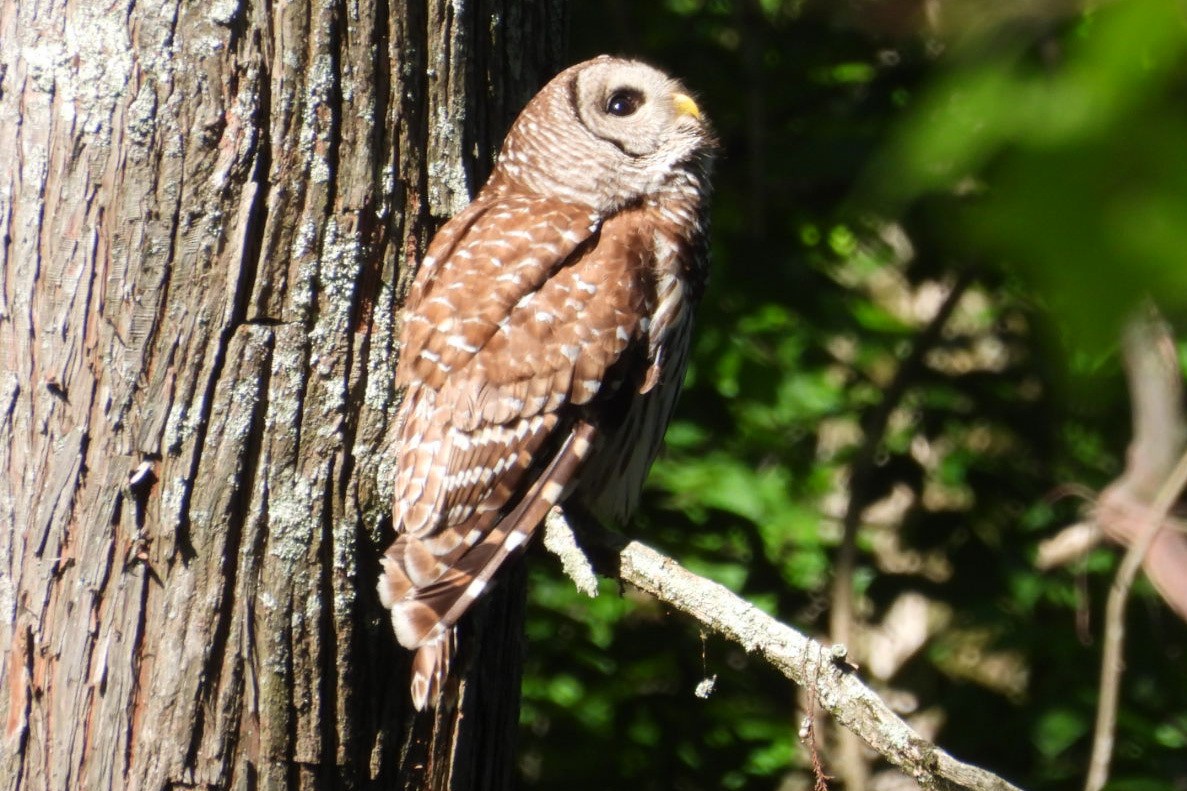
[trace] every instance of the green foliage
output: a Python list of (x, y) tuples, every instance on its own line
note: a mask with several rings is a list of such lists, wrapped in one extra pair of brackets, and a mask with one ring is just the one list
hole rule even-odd
[(1187, 272), (1177, 235), (1187, 224), (1187, 158), (1176, 155), (1187, 135), (1187, 107), (1181, 102), (1187, 37), (1181, 4), (1168, 0), (1130, 0), (1112, 4), (1069, 21), (1070, 31), (1052, 40), (1063, 50), (1056, 64), (1039, 58), (1023, 36), (1011, 46), (959, 57), (919, 98), (916, 110), (901, 124), (883, 159), (870, 170), (869, 189), (891, 205), (917, 200), (922, 195), (964, 190), (976, 194), (958, 219), (953, 240), (1020, 267), (1080, 338), (1099, 345), (1112, 342), (1118, 321), (1143, 294), (1153, 290), (1170, 310), (1187, 306)]
[[(1119, 553), (1102, 547), (1069, 569), (1039, 573), (1033, 562), (1038, 543), (1081, 518), (1086, 504), (1074, 487), (1098, 490), (1120, 472), (1129, 435), (1128, 401), (1116, 351), (1116, 326), (1138, 297), (1149, 293), (1187, 331), (1187, 263), (1176, 238), (1187, 223), (1187, 27), (1182, 6), (1167, 0), (1123, 0), (1088, 10), (1062, 4), (1026, 4), (1026, 13), (952, 0), (930, 22), (895, 3), (825, 5), (769, 0), (671, 0), (656, 4), (575, 0), (572, 60), (611, 50), (636, 54), (670, 68), (698, 92), (723, 141), (713, 219), (713, 280), (701, 311), (687, 388), (637, 519), (627, 530), (811, 634), (826, 635), (832, 571), (849, 497), (864, 506), (855, 587), (865, 620), (879, 625), (907, 594), (926, 598), (928, 640), (883, 679), (863, 660), (863, 675), (885, 691), (917, 700), (916, 716), (942, 722), (940, 744), (1031, 789), (1078, 788), (1083, 781), (1094, 717), (1103, 603)], [(598, 599), (585, 599), (542, 553), (533, 558), (522, 740), (524, 785), (532, 788), (763, 789), (807, 787), (811, 760), (797, 738), (804, 702), (790, 684), (756, 660), (644, 597), (605, 581)], [(1187, 788), (1187, 630), (1145, 585), (1128, 617), (1126, 664), (1112, 789)], [(942, 332), (929, 334), (928, 323), (955, 288), (960, 296)], [(862, 444), (889, 399), (884, 426), (870, 450)], [(718, 679), (708, 700), (693, 696), (699, 680)]]

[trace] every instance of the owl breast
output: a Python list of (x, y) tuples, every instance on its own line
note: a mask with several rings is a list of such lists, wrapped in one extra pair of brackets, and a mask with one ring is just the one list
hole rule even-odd
[(671, 186), (647, 202), (639, 216), (640, 236), (651, 245), (647, 263), (648, 298), (645, 302), (647, 365), (640, 379), (622, 399), (619, 416), (607, 409), (601, 421), (601, 430), (574, 496), (602, 522), (621, 525), (627, 522), (636, 509), (644, 481), (663, 444), (663, 438), (679, 397), (687, 365), (693, 324), (693, 311), (707, 280), (707, 252), (704, 248), (703, 185), (695, 170), (677, 178)]

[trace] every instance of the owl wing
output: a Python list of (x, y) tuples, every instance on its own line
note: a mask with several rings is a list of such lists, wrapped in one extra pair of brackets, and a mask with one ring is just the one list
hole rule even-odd
[(397, 381), (408, 389), (401, 410), (394, 515), (398, 538), (384, 556), (380, 591), (401, 644), (420, 649), (414, 663), (414, 697), (419, 706), (446, 674), (454, 624), (482, 593), (507, 556), (529, 539), (550, 508), (570, 489), (597, 434), (597, 408), (622, 387), (624, 372), (647, 368), (620, 363), (647, 346), (648, 312), (655, 295), (647, 264), (651, 251), (637, 211), (627, 210), (597, 226), (584, 208), (541, 198), (516, 197), (469, 209), (439, 233), (410, 295)]

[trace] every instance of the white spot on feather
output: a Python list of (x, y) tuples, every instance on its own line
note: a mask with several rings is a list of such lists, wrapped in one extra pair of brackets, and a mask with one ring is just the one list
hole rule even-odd
[(464, 336), (454, 334), (448, 336), (445, 343), (449, 346), (470, 354), (478, 353), (479, 347), (466, 342)]
[(541, 497), (548, 502), (555, 505), (563, 492), (563, 486), (559, 483), (555, 481), (548, 481), (542, 489)]

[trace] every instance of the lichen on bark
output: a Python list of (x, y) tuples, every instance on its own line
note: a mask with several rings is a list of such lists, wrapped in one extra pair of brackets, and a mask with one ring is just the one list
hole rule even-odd
[[(373, 591), (393, 461), (386, 433), (394, 402), (395, 311), (427, 236), (475, 187), (517, 103), (559, 67), (561, 3), (549, 1), (521, 14), (507, 2), (181, 3), (161, 0), (111, 7), (66, 0), (0, 2), (0, 238), (0, 463), (0, 739), (0, 788), (346, 788), (393, 781), (399, 771), (407, 669)], [(442, 52), (451, 64), (446, 81), (430, 80), (431, 59)]]

